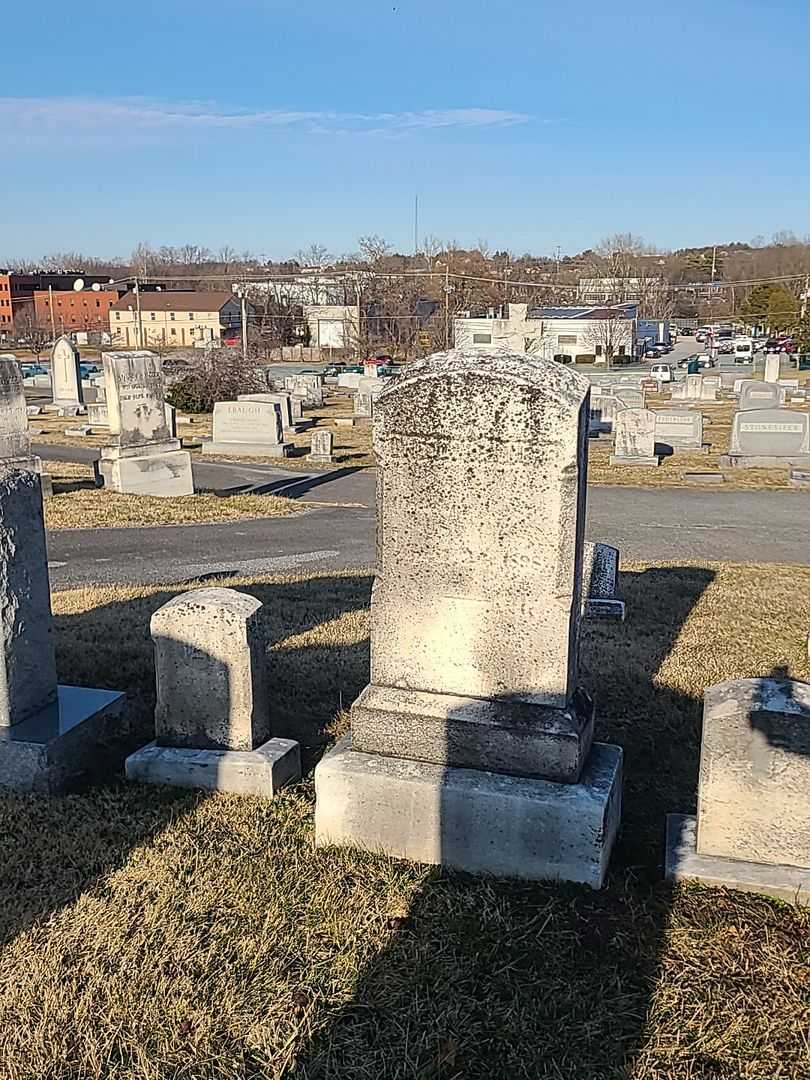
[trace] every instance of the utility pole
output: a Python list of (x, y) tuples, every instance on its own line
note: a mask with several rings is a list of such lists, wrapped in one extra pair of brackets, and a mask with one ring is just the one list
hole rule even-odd
[(449, 326), (449, 297), (450, 293), (449, 272), (449, 253), (445, 271), (444, 296), (445, 336), (445, 348), (449, 349), (450, 345)]
[(362, 350), (362, 321), (361, 294), (360, 275), (356, 273), (355, 278), (356, 300), (356, 315), (358, 348)]
[(712, 261), (711, 276), (711, 280), (712, 284), (714, 284), (716, 273), (716, 259), (717, 249), (715, 245), (713, 248)]
[(141, 320), (141, 291), (136, 277), (135, 280), (135, 308), (137, 323), (135, 330), (135, 334), (139, 349), (143, 349), (143, 323)]
[(55, 342), (56, 336), (53, 291), (53, 287), (49, 284), (48, 288), (49, 292), (49, 301), (50, 317), (52, 333), (52, 338)]
[(244, 290), (240, 290), (241, 316), (241, 330), (243, 357), (247, 359), (248, 351), (248, 334), (247, 305), (246, 296)]

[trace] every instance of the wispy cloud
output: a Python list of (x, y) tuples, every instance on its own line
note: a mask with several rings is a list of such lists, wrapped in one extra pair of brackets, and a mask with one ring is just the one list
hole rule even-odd
[(229, 108), (208, 102), (170, 102), (142, 99), (114, 99), (51, 97), (40, 98), (0, 97), (0, 135), (10, 136), (93, 139), (147, 138), (183, 132), (280, 128), (295, 129), (314, 135), (357, 135), (394, 137), (440, 129), (496, 129), (527, 123), (532, 118), (526, 114), (504, 110), (474, 107), (397, 112), (363, 113), (285, 109), (251, 109)]

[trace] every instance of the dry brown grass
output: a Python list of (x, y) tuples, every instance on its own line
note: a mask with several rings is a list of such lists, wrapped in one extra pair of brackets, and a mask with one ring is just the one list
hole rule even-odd
[(54, 497), (44, 501), (45, 521), (47, 529), (110, 528), (222, 523), (262, 517), (280, 517), (302, 512), (292, 500), (270, 495), (239, 495), (223, 498), (209, 494), (196, 494), (188, 497), (164, 498), (120, 494), (95, 487), (92, 467), (84, 464), (47, 461), (43, 465), (53, 478)]
[[(582, 682), (598, 694), (599, 737), (619, 742), (627, 752), (624, 826), (607, 887), (598, 895), (582, 888), (478, 879), (347, 851), (317, 851), (312, 846), (312, 783), (306, 779), (273, 803), (119, 785), (52, 800), (1, 796), (0, 867), (4, 900), (0, 915), (0, 1076), (9, 1080), (221, 1080), (280, 1077), (368, 1080), (411, 1078), (709, 1080), (796, 1078), (807, 1076), (810, 913), (762, 898), (697, 887), (666, 888), (661, 879), (664, 814), (694, 808), (701, 694), (717, 679), (782, 670), (810, 679), (804, 641), (810, 621), (810, 567), (632, 566), (621, 577), (630, 617), (624, 626), (587, 625), (583, 639)], [(368, 679), (367, 575), (345, 574), (229, 581), (264, 600), (271, 646), (268, 657), (279, 733), (302, 739), (310, 768), (341, 711)], [(146, 728), (154, 702), (148, 617), (175, 589), (111, 588), (70, 590), (53, 596), (61, 678), (128, 689), (136, 721)]]

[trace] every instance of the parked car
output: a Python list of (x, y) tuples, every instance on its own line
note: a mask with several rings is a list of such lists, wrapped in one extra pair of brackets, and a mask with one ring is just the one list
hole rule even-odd
[(660, 341), (656, 341), (653, 347), (654, 348), (659, 351), (662, 355), (672, 351), (673, 346), (668, 342)]
[(678, 368), (687, 368), (692, 361), (697, 361), (701, 368), (710, 368), (714, 366), (714, 362), (709, 354), (692, 354), (686, 357), (681, 358), (678, 362)]
[(566, 354), (556, 354), (553, 356), (553, 360), (559, 363), (566, 364), (572, 363), (573, 356)]
[(680, 330), (680, 335), (685, 336), (695, 336), (695, 328), (691, 327), (682, 327)]
[(100, 374), (102, 370), (99, 364), (87, 362), (81, 362), (80, 365), (81, 378), (88, 378), (93, 375)]
[(327, 365), (323, 370), (323, 375), (333, 377), (344, 373), (347, 369), (345, 363), (341, 362), (335, 362)]
[(734, 344), (732, 339), (722, 339), (716, 343), (716, 347), (718, 354), (729, 355), (734, 352)]
[(652, 365), (649, 373), (651, 378), (655, 379), (659, 384), (664, 383), (669, 383), (674, 381), (674, 373), (671, 365), (662, 363)]
[(21, 364), (21, 371), (23, 378), (32, 377), (36, 375), (44, 375), (48, 374), (48, 369), (37, 363)]
[(738, 338), (734, 344), (733, 351), (735, 364), (752, 364), (753, 362), (755, 349), (753, 341), (749, 338)]
[(764, 346), (765, 351), (779, 351), (780, 347), (780, 339), (774, 337), (770, 337), (766, 339)]
[(665, 351), (659, 348), (655, 345), (651, 345), (646, 348), (645, 354), (645, 358), (651, 360), (658, 359), (665, 355)]

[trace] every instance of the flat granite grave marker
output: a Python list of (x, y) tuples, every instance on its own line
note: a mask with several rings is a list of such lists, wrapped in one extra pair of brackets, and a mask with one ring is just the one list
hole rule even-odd
[(64, 410), (65, 414), (81, 412), (84, 408), (84, 400), (80, 366), (80, 353), (68, 335), (62, 335), (54, 344), (51, 354), (51, 379), (53, 403), (54, 407)]
[(267, 645), (261, 614), (262, 604), (257, 599), (231, 589), (212, 588), (189, 591), (173, 598), (153, 614), (150, 628), (154, 644), (156, 677), (155, 740), (126, 759), (126, 778), (136, 781), (272, 797), (285, 783), (300, 777), (300, 747), (296, 741), (271, 737), (271, 715), (267, 668)]
[(216, 402), (213, 413), (213, 439), (202, 444), (204, 453), (213, 454), (249, 456), (286, 457), (291, 447), (284, 440), (280, 405), (273, 401), (239, 400), (231, 402)]
[(118, 492), (168, 497), (194, 494), (190, 455), (171, 434), (167, 420), (162, 364), (160, 357), (147, 351), (103, 353), (108, 421), (113, 443), (102, 447), (99, 471), (107, 487)]
[(790, 902), (810, 904), (810, 716), (810, 684), (787, 679), (757, 678), (732, 680), (711, 687), (705, 692), (697, 816), (668, 815), (666, 873), (672, 879), (695, 879), (711, 884), (773, 895)]
[(316, 844), (348, 844), (475, 872), (602, 884), (619, 817), (621, 750), (592, 742), (593, 707), (576, 680), (581, 611), (589, 397), (588, 380), (556, 363), (510, 352), (475, 350), (437, 353), (412, 365), (377, 398), (373, 442), (377, 458), (377, 567), (371, 607), (371, 678), (351, 710), (352, 731), (316, 767)]
[(614, 452), (609, 459), (611, 465), (659, 466), (660, 460), (655, 448), (656, 426), (656, 415), (652, 410), (635, 408), (622, 410), (617, 414), (614, 426)]
[(36, 473), (12, 470), (0, 475), (0, 605), (2, 609), (2, 677), (0, 681), (0, 785), (19, 791), (55, 794), (89, 772), (97, 772), (112, 764), (115, 744), (126, 739), (127, 732), (121, 719), (126, 696), (118, 692), (57, 685), (45, 535), (40, 478)]

